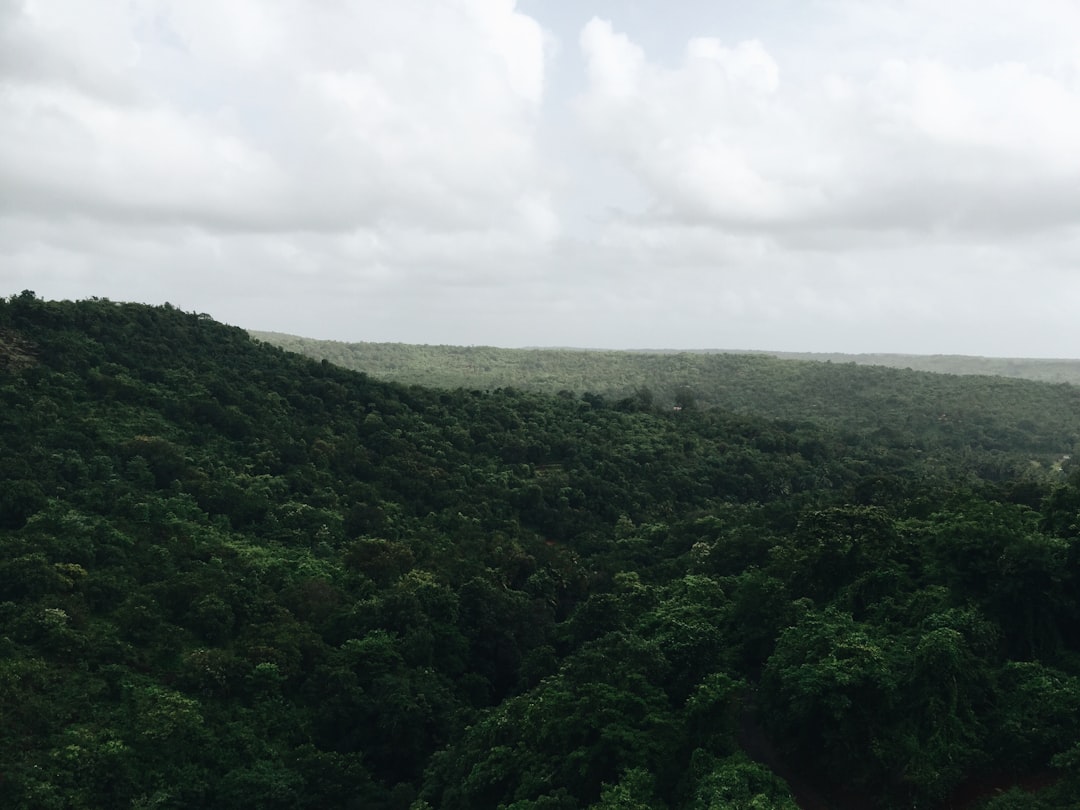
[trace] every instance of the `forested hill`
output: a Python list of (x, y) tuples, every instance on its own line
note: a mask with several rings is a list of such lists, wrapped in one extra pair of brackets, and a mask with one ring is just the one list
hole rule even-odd
[(0, 802), (3, 808), (320, 808), (455, 809), (949, 807), (1007, 790), (986, 808), (1068, 808), (1080, 791), (1080, 477), (1062, 457), (1076, 440), (1065, 387), (1018, 383), (1006, 405), (982, 403), (986, 381), (974, 380), (962, 412), (936, 411), (944, 391), (916, 378), (932, 408), (886, 386), (853, 428), (840, 417), (783, 421), (712, 407), (661, 408), (647, 398), (406, 387), (285, 352), (200, 315), (108, 301), (46, 302), (28, 293), (0, 300)]
[(806, 361), (836, 363), (854, 363), (860, 365), (874, 365), (944, 374), (997, 376), (1046, 382), (1080, 385), (1080, 359), (1004, 358), (958, 355), (859, 354), (798, 353), (792, 352), (770, 352), (769, 354), (780, 358)]
[[(555, 391), (561, 387), (573, 390), (594, 390), (618, 396), (630, 395), (643, 386), (656, 385), (670, 398), (681, 388), (702, 383), (707, 398), (720, 388), (713, 378), (740, 367), (736, 357), (750, 358), (763, 370), (776, 370), (764, 357), (820, 364), (860, 365), (968, 376), (978, 375), (1080, 385), (1080, 359), (997, 358), (957, 355), (857, 354), (762, 351), (758, 352), (709, 350), (617, 351), (581, 349), (505, 349), (489, 347), (360, 342), (352, 343), (312, 339), (282, 333), (251, 331), (252, 336), (295, 352), (373, 374), (379, 378), (446, 387), (497, 387), (509, 385)], [(803, 368), (803, 374), (813, 374), (815, 370)], [(674, 358), (669, 364), (661, 358)]]
[(273, 333), (255, 333), (260, 340), (386, 380), (448, 388), (516, 388), (553, 393), (561, 391), (596, 394), (611, 400), (659, 408), (682, 406), (717, 407), (730, 411), (787, 420), (811, 420), (853, 430), (900, 429), (908, 434), (959, 445), (1016, 446), (1022, 441), (1045, 452), (1068, 452), (1080, 431), (1080, 387), (1060, 383), (1039, 385), (989, 374), (963, 377), (850, 362), (816, 362), (759, 354), (690, 352), (666, 353), (556, 349), (514, 349), (320, 341)]

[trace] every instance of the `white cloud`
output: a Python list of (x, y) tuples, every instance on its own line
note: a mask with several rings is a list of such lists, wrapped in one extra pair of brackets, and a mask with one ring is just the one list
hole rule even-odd
[(1080, 168), (1080, 154), (1075, 145), (1080, 142), (1080, 94), (1049, 75), (1042, 74), (1023, 64), (1012, 62), (997, 63), (981, 69), (963, 69), (934, 61), (922, 60), (911, 62), (893, 61), (883, 64), (879, 79), (867, 90), (882, 121), (920, 140), (920, 145), (932, 147), (958, 146), (971, 149), (977, 159), (984, 158), (983, 149), (1000, 154), (1000, 163), (983, 162), (991, 172), (1022, 169), (1027, 173), (1077, 172)]
[(544, 50), (541, 28), (504, 0), (472, 0), (435, 4), (412, 0), (395, 3), (310, 4), (297, 1), (212, 3), (207, 0), (121, 2), (28, 4), (7, 12), (6, 29), (28, 50), (41, 46), (36, 71), (8, 70), (0, 101), (0, 182), (15, 190), (8, 204), (101, 218), (178, 220), (212, 228), (343, 230), (390, 220), (451, 230), (514, 225), (521, 210), (528, 209), (523, 230), (535, 234), (536, 206), (542, 204), (542, 173), (532, 140), (543, 90)]
[(578, 102), (578, 110), (597, 150), (614, 156), (652, 193), (656, 212), (686, 223), (712, 222), (718, 226), (784, 229), (822, 226), (955, 232), (1053, 226), (1068, 221), (1080, 202), (1080, 88), (1049, 69), (1013, 62), (996, 62), (973, 68), (928, 58), (890, 59), (845, 73), (800, 74), (793, 63), (788, 70), (757, 40), (726, 45), (715, 39), (690, 39), (681, 64), (671, 68), (649, 59), (642, 49), (606, 22), (594, 18), (582, 31), (581, 44), (591, 81)]
[(635, 97), (639, 91), (645, 59), (644, 52), (625, 35), (616, 33), (609, 21), (594, 18), (583, 28), (580, 39), (581, 45), (588, 57), (587, 70), (590, 85), (599, 96), (614, 102)]
[(35, 210), (47, 215), (82, 213), (104, 218), (209, 221), (235, 226), (255, 225), (268, 214), (266, 202), (282, 194), (286, 183), (271, 158), (210, 121), (165, 107), (117, 107), (60, 85), (41, 88), (14, 87), (0, 94), (6, 122), (0, 125), (0, 175), (8, 192), (2, 207)]
[[(49, 296), (167, 301), (243, 325), (333, 338), (517, 345), (663, 346), (1076, 355), (1080, 260), (1080, 6), (1071, 0), (909, 0), (824, 0), (810, 4), (580, 3), (567, 0), (411, 0), (308, 3), (301, 0), (0, 0), (0, 295), (28, 288)], [(620, 15), (610, 22), (592, 16), (602, 7)]]
[(657, 213), (692, 222), (707, 219), (746, 224), (788, 217), (790, 209), (810, 203), (799, 183), (801, 171), (778, 151), (777, 137), (789, 113), (775, 104), (774, 96), (779, 85), (777, 64), (759, 42), (749, 41), (727, 48), (717, 39), (695, 38), (688, 43), (681, 66), (672, 69), (648, 62), (643, 51), (624, 35), (615, 32), (610, 23), (595, 18), (582, 30), (581, 41), (590, 81), (587, 91), (577, 102), (578, 111), (598, 150), (615, 155), (655, 196)]

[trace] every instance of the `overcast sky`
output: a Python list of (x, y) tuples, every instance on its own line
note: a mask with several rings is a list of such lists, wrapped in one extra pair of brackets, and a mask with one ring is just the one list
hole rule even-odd
[(1080, 4), (1072, 0), (680, 0), (93, 0), (0, 0), (0, 296), (30, 289), (47, 298), (103, 297), (174, 305), (244, 327), (351, 341), (632, 348), (715, 348), (1080, 357)]

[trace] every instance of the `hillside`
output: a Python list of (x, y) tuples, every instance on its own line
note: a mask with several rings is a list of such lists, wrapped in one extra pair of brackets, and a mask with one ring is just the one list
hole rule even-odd
[[(319, 359), (326, 359), (348, 368), (365, 369), (382, 378), (450, 387), (470, 384), (534, 386), (545, 391), (568, 382), (574, 390), (596, 380), (587, 374), (598, 372), (603, 389), (623, 393), (630, 392), (632, 384), (657, 379), (658, 357), (680, 357), (686, 374), (697, 365), (697, 373), (710, 368), (710, 363), (695, 364), (691, 358), (742, 357), (773, 358), (812, 363), (871, 366), (965, 376), (986, 376), (1080, 385), (1080, 359), (996, 358), (963, 355), (859, 354), (764, 351), (682, 350), (633, 350), (621, 351), (561, 348), (505, 349), (481, 346), (438, 346), (413, 344), (327, 341), (274, 332), (251, 330), (250, 334), (257, 339)], [(667, 386), (681, 385), (677, 379), (664, 379)]]
[(858, 354), (841, 354), (770, 352), (771, 356), (806, 361), (873, 365), (943, 374), (996, 376), (1045, 382), (1080, 385), (1080, 359), (1000, 358), (957, 355)]
[[(967, 376), (988, 376), (1080, 385), (1080, 359), (1000, 358), (961, 355), (861, 354), (766, 351), (678, 350), (633, 350), (621, 351), (557, 348), (504, 349), (479, 346), (440, 346), (388, 343), (324, 341), (281, 333), (251, 330), (252, 337), (319, 359), (326, 359), (348, 368), (366, 368), (379, 377), (413, 383), (427, 382), (447, 387), (466, 385), (473, 379), (479, 384), (509, 384), (516, 376), (518, 384), (547, 389), (566, 381), (578, 386), (588, 386), (587, 371), (598, 371), (605, 389), (627, 392), (630, 381), (613, 375), (611, 364), (637, 379), (655, 379), (656, 357), (693, 356), (704, 357), (729, 356), (769, 357), (802, 362), (870, 366)], [(602, 359), (600, 364), (582, 363), (582, 353), (589, 359)], [(640, 376), (648, 370), (653, 376)]]
[(597, 394), (622, 407), (664, 410), (679, 406), (711, 408), (792, 422), (807, 420), (852, 432), (896, 431), (927, 447), (944, 444), (954, 448), (1019, 449), (1048, 458), (1071, 454), (1080, 436), (1080, 387), (1063, 384), (1038, 384), (992, 375), (973, 376), (943, 375), (903, 368), (798, 360), (743, 353), (664, 353), (436, 346), (319, 341), (272, 333), (253, 333), (259, 340), (389, 381), (446, 388), (486, 389), (513, 388), (550, 393)]
[[(1039, 784), (1037, 798), (1015, 789), (984, 806), (1066, 808), (1080, 792), (1080, 477), (1062, 457), (1076, 442), (1075, 388), (841, 366), (813, 379), (797, 364), (750, 357), (744, 375), (727, 375), (740, 408), (659, 406), (646, 396), (552, 395), (511, 387), (444, 390), (397, 384), (283, 351), (200, 315), (108, 301), (48, 302), (27, 293), (0, 301), (0, 804), (15, 808), (486, 808), (943, 807), (963, 796)], [(756, 413), (782, 390), (792, 399)]]

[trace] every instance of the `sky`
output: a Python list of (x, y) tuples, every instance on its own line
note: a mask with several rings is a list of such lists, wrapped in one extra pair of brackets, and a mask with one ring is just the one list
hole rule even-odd
[(0, 296), (29, 289), (46, 298), (163, 302), (235, 325), (326, 339), (464, 345), (719, 349), (1080, 357), (1080, 4), (1072, 0), (679, 0), (212, 0), (0, 0)]

